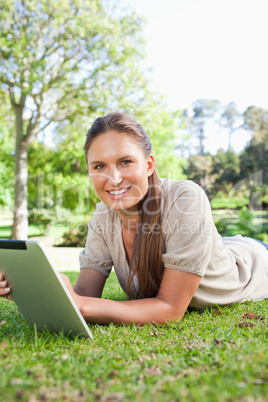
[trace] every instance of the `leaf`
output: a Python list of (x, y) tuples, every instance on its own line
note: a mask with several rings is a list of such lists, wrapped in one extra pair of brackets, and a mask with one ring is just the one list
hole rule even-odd
[(24, 390), (23, 389), (19, 389), (16, 391), (16, 395), (17, 399), (22, 399), (24, 395)]
[(238, 324), (235, 325), (241, 328), (244, 327), (252, 327), (256, 325), (251, 322), (241, 322)]
[(192, 368), (188, 368), (190, 369), (187, 369), (183, 371), (178, 373), (177, 379), (182, 379), (180, 378), (188, 377), (190, 375), (196, 375), (197, 370)]
[(219, 340), (215, 338), (213, 341), (214, 345), (223, 344), (223, 341)]
[(114, 370), (115, 371), (110, 372), (108, 376), (110, 378), (112, 378), (118, 376), (118, 372)]
[(265, 316), (254, 313), (244, 313), (242, 316), (242, 318), (250, 319), (254, 319), (263, 320), (265, 319)]
[(213, 313), (217, 315), (221, 315), (224, 313), (222, 311), (218, 310), (213, 310)]

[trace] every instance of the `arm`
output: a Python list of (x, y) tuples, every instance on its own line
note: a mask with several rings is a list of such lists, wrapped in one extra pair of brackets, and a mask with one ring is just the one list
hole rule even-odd
[(99, 299), (77, 295), (73, 290), (70, 283), (65, 278), (65, 282), (75, 302), (86, 320), (90, 322), (102, 324), (107, 324), (112, 322), (116, 324), (131, 324), (162, 323), (174, 320), (180, 320), (183, 316), (200, 282), (201, 277), (190, 273), (169, 269), (165, 269), (159, 291), (156, 297), (146, 299), (126, 301), (116, 301), (104, 299)]
[(100, 298), (106, 281), (106, 276), (104, 275), (100, 272), (96, 270), (87, 268), (83, 268), (85, 269), (81, 269), (76, 283), (74, 287), (74, 292), (79, 295), (82, 296), (95, 297)]

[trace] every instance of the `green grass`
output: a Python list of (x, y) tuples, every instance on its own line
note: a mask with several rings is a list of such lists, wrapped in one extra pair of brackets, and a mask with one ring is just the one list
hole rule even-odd
[[(52, 238), (58, 238), (62, 237), (66, 230), (66, 226), (62, 225), (53, 225), (49, 231), (48, 236)], [(42, 226), (36, 225), (29, 225), (28, 236), (30, 240), (31, 237), (35, 237), (44, 236), (44, 231)], [(11, 239), (12, 229), (10, 225), (8, 226), (0, 226), (0, 238), (3, 239)]]
[[(63, 234), (73, 225), (77, 222), (78, 223), (84, 222), (85, 216), (80, 214), (78, 215), (72, 215), (72, 217), (64, 222), (55, 223), (51, 225), (46, 236), (52, 238), (50, 239), (55, 239), (62, 238)], [(11, 211), (7, 208), (1, 207), (0, 205), (0, 239), (11, 239), (12, 229), (13, 215)], [(41, 225), (34, 224), (30, 224), (28, 228), (28, 238), (44, 236), (44, 227), (40, 224)]]
[(249, 202), (249, 200), (244, 198), (232, 198), (224, 197), (220, 198), (216, 196), (211, 201), (211, 205), (212, 209), (235, 209), (240, 208), (244, 206), (247, 206)]
[[(253, 302), (200, 312), (193, 311), (187, 313), (181, 322), (163, 325), (127, 326), (122, 327), (113, 325), (104, 326), (90, 325), (94, 340), (64, 338), (63, 334), (55, 335), (31, 332), (13, 303), (1, 299), (0, 304), (1, 317), (0, 334), (0, 401), (40, 401), (199, 401), (268, 401), (268, 336), (267, 301)], [(125, 299), (113, 272), (105, 285), (104, 296), (119, 300)], [(78, 272), (66, 272), (72, 282), (75, 282)], [(243, 313), (255, 313), (255, 317), (243, 317)]]

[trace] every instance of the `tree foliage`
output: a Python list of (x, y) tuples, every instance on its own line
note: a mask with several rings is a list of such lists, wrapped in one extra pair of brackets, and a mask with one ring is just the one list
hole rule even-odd
[(214, 187), (214, 194), (220, 191), (226, 196), (228, 195), (234, 185), (241, 179), (240, 160), (239, 155), (230, 150), (224, 152), (221, 148), (214, 157), (213, 155), (213, 169), (212, 174), (214, 175), (215, 179), (213, 187)]
[(232, 147), (232, 137), (234, 133), (239, 127), (238, 125), (237, 127), (237, 123), (241, 118), (241, 114), (237, 109), (235, 102), (231, 102), (225, 106), (224, 107), (220, 117), (219, 121), (222, 126), (227, 128), (228, 132), (229, 141), (228, 142), (228, 150), (231, 151)]
[(246, 147), (241, 156), (241, 165), (244, 172), (249, 175), (256, 172), (261, 172), (264, 184), (268, 185), (268, 166), (267, 162), (268, 158), (268, 110), (254, 106), (250, 106), (244, 113), (245, 127), (253, 133), (253, 136), (247, 147)]
[(215, 178), (212, 173), (213, 171), (213, 159), (212, 155), (208, 154), (204, 155), (198, 155), (191, 155), (187, 161), (186, 165), (184, 168), (184, 172), (189, 180), (191, 180), (198, 184), (203, 188), (210, 199), (215, 195), (213, 192), (213, 185), (215, 181)]
[(0, 41), (0, 78), (1, 90), (9, 95), (15, 122), (16, 147), (15, 151), (16, 165), (15, 205), (14, 212), (13, 238), (27, 238), (27, 184), (28, 180), (27, 157), (29, 146), (39, 133), (50, 125), (52, 131), (59, 123), (67, 120), (71, 122), (80, 115), (89, 116), (94, 113), (138, 103), (144, 98), (145, 82), (141, 69), (144, 45), (142, 34), (142, 21), (131, 12), (121, 10), (117, 7), (111, 8), (100, 0), (89, 0), (85, 2), (78, 0), (62, 0), (59, 4), (56, 0), (40, 1), (7, 0), (0, 5), (1, 18), (0, 23), (1, 34)]
[(14, 171), (15, 167), (14, 148), (14, 137), (11, 135), (14, 130), (14, 120), (11, 115), (7, 120), (9, 108), (8, 98), (5, 93), (0, 93), (0, 205), (8, 205), (10, 206), (13, 194), (12, 193), (12, 189), (14, 186)]
[(220, 107), (220, 103), (218, 100), (202, 99), (197, 99), (193, 104), (193, 115), (190, 121), (190, 130), (194, 136), (198, 139), (199, 144), (198, 149), (198, 153), (204, 156), (205, 150), (204, 142), (206, 138), (206, 126), (208, 119), (212, 118), (219, 109)]

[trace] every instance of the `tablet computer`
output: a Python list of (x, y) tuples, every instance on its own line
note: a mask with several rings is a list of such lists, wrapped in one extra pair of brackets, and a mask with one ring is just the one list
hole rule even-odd
[(86, 322), (74, 302), (60, 275), (53, 267), (40, 243), (31, 241), (0, 240), (0, 271), (3, 272), (11, 288), (10, 294), (28, 324), (33, 330), (36, 325), (38, 331), (48, 330), (50, 333), (63, 331), (64, 334), (69, 334), (82, 337), (93, 338), (92, 334)]

